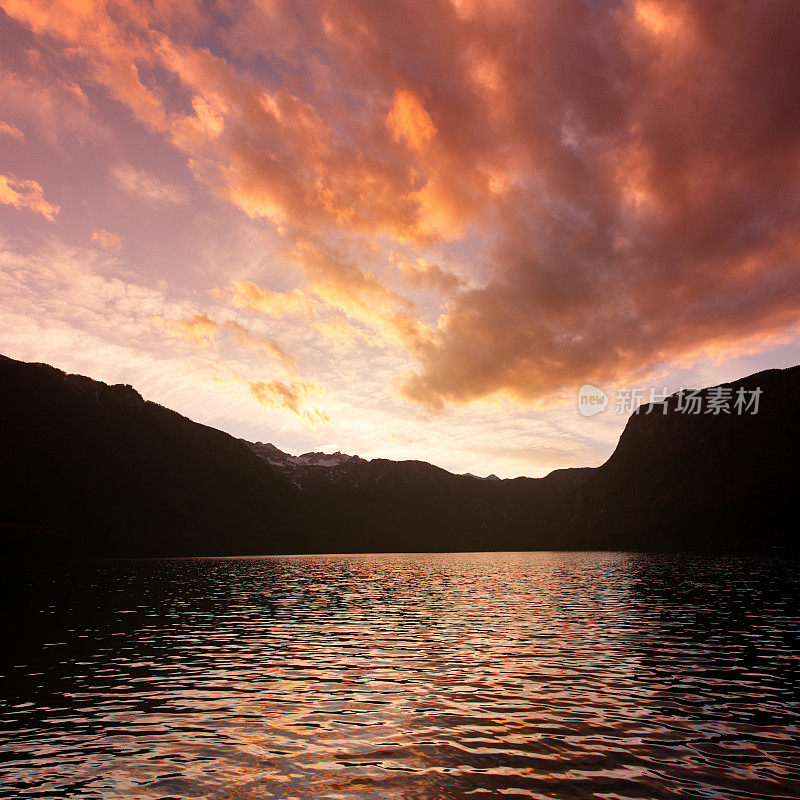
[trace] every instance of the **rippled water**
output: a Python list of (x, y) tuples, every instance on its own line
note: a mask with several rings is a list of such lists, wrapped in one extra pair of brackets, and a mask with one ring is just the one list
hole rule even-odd
[(15, 578), (0, 666), (0, 797), (205, 798), (790, 798), (800, 798), (800, 574), (790, 558), (531, 553), (494, 554), (322, 556), (80, 563)]

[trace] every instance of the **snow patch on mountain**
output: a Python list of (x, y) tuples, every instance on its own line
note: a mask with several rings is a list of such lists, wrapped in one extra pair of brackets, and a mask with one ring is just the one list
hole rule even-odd
[(357, 457), (344, 454), (338, 451), (331, 454), (320, 452), (309, 452), (296, 456), (282, 451), (271, 443), (258, 442), (254, 443), (248, 442), (248, 446), (260, 457), (266, 461), (276, 466), (285, 466), (294, 465), (300, 467), (316, 466), (321, 467), (331, 467), (340, 466)]
[(313, 466), (330, 467), (339, 466), (351, 460), (353, 457), (338, 451), (332, 454), (328, 454), (320, 452), (311, 452), (303, 454), (299, 456), (288, 456), (290, 461), (296, 464), (304, 466)]
[(281, 450), (271, 443), (255, 442), (245, 442), (252, 451), (265, 461), (282, 472), (296, 485), (302, 488), (321, 483), (337, 482), (346, 478), (350, 468), (365, 461), (357, 456), (352, 456), (338, 451), (334, 453), (310, 452), (299, 455), (292, 455)]

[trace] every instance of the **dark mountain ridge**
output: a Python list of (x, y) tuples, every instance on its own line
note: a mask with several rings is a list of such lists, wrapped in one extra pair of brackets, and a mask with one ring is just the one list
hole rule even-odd
[(267, 529), (276, 541), (289, 544), (298, 491), (285, 476), (268, 466), (239, 441), (220, 431), (198, 424), (166, 408), (144, 400), (134, 388), (124, 385), (111, 386), (81, 376), (69, 375), (45, 364), (27, 364), (0, 356), (0, 527), (6, 547), (73, 555), (155, 555), (179, 552), (198, 554), (252, 552), (260, 547)]
[[(800, 366), (760, 372), (739, 380), (702, 390), (696, 395), (706, 410), (711, 396), (727, 392), (731, 399), (729, 413), (681, 413), (680, 392), (666, 399), (666, 414), (663, 407), (647, 404), (629, 418), (616, 448), (608, 460), (589, 475), (583, 485), (570, 494), (553, 520), (553, 544), (582, 548), (659, 549), (798, 547), (797, 497), (800, 484), (798, 457), (800, 446), (800, 417), (796, 403), (800, 397)], [(734, 404), (739, 391), (750, 397), (759, 392), (758, 413), (737, 413)]]
[(763, 389), (762, 407), (757, 415), (689, 415), (676, 411), (677, 397), (669, 398), (666, 416), (646, 406), (631, 417), (611, 458), (600, 468), (557, 470), (543, 478), (487, 479), (455, 474), (421, 461), (367, 460), (339, 453), (292, 456), (269, 444), (244, 442), (144, 399), (131, 386), (112, 386), (45, 365), (24, 363), (0, 356), (0, 540), (5, 551), (68, 556), (230, 555), (271, 553), (563, 549), (663, 549), (796, 547), (794, 500), (798, 489), (796, 455), (800, 431), (793, 404), (800, 388), (800, 368), (767, 371), (725, 386)]

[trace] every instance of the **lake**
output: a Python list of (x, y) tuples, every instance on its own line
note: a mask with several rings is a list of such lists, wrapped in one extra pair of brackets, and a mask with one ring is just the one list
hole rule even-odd
[(86, 562), (9, 570), (3, 654), (0, 658), (0, 797), (80, 798), (587, 798), (653, 800), (659, 798), (800, 798), (800, 569), (790, 556), (651, 555), (615, 553), (478, 553), (350, 555)]

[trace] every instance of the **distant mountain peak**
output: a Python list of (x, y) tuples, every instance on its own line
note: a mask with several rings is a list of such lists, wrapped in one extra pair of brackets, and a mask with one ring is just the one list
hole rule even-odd
[(281, 450), (271, 443), (256, 442), (254, 443), (242, 440), (259, 458), (281, 471), (297, 486), (304, 487), (311, 483), (327, 482), (331, 479), (337, 480), (339, 476), (329, 475), (331, 471), (335, 472), (349, 464), (358, 463), (364, 463), (363, 459), (337, 451), (333, 453), (327, 453), (316, 451), (307, 452), (300, 455), (293, 455)]
[(477, 475), (468, 472), (463, 474), (464, 476), (480, 480), (484, 480), (499, 481), (502, 480), (497, 476), (495, 474), (491, 474), (485, 477)]

